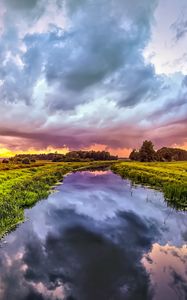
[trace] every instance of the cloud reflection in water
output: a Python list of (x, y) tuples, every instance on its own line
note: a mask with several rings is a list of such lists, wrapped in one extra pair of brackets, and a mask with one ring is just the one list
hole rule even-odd
[(142, 187), (132, 187), (129, 181), (125, 181), (108, 171), (109, 172), (78, 172), (66, 177), (63, 184), (46, 200), (39, 203), (26, 213), (30, 220), (20, 226), (6, 238), (7, 244), (2, 243), (0, 251), (0, 299), (7, 300), (43, 299), (89, 300), (158, 299), (176, 299), (176, 294), (181, 299), (185, 299), (187, 292), (187, 278), (186, 239), (187, 218), (184, 212), (176, 212), (167, 206), (162, 197), (161, 193)]

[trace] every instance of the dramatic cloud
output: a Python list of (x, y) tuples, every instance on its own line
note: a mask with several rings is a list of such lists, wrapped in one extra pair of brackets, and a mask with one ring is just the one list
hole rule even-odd
[(177, 41), (178, 41), (184, 37), (187, 33), (187, 20), (180, 20), (176, 21), (176, 22), (171, 25), (173, 26), (171, 26), (175, 33), (176, 42)]
[[(16, 139), (20, 139), (20, 148), (27, 149), (31, 147), (41, 149), (51, 146), (56, 147), (82, 148), (97, 144), (105, 145), (110, 148), (128, 148), (137, 147), (144, 138), (151, 138), (156, 142), (156, 146), (177, 144), (181, 145), (185, 143), (187, 138), (186, 133), (182, 131), (186, 124), (186, 94), (185, 76), (179, 73), (171, 77), (156, 74), (155, 67), (144, 58), (144, 50), (150, 41), (154, 20), (154, 15), (158, 2), (145, 0), (140, 3), (134, 0), (120, 0), (115, 3), (111, 0), (64, 0), (52, 1), (34, 0), (30, 1), (16, 0), (0, 1), (1, 12), (0, 37), (0, 58), (2, 63), (0, 67), (0, 103), (1, 116), (0, 125), (1, 145), (15, 150), (19, 148), (16, 144)], [(175, 122), (182, 125), (175, 128), (174, 133), (168, 132)], [(11, 137), (13, 142), (9, 142)], [(176, 107), (178, 111), (176, 116)]]
[(16, 9), (24, 9), (29, 10), (34, 8), (39, 0), (26, 0), (28, 1), (20, 0), (6, 0), (7, 4), (12, 7)]

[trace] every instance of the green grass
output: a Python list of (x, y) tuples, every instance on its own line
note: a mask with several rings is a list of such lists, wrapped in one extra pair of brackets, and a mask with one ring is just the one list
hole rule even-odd
[(139, 183), (143, 185), (147, 185), (158, 189), (162, 191), (166, 200), (173, 206), (180, 209), (187, 209), (187, 162), (169, 162), (171, 163), (163, 162), (146, 163), (138, 162), (120, 162), (112, 165), (112, 170), (116, 173), (120, 175), (124, 178), (129, 178), (135, 183)]
[(134, 183), (138, 183), (156, 188), (162, 191), (167, 201), (177, 208), (187, 209), (187, 162), (158, 163), (120, 162), (77, 162), (52, 163), (41, 161), (30, 165), (14, 164), (4, 164), (0, 163), (0, 238), (8, 231), (24, 220), (24, 208), (32, 206), (39, 200), (47, 197), (51, 191), (51, 187), (61, 180), (65, 174), (82, 169), (88, 169), (103, 166), (109, 166), (113, 163), (111, 169), (122, 177), (131, 179)]
[(60, 163), (38, 162), (30, 165), (14, 164), (7, 164), (7, 165), (0, 163), (0, 238), (8, 231), (24, 220), (24, 208), (29, 207), (33, 205), (39, 200), (48, 196), (51, 190), (51, 187), (61, 180), (62, 180), (64, 175), (70, 172), (81, 169), (88, 168), (110, 165), (112, 162), (76, 162), (70, 163), (66, 162)]

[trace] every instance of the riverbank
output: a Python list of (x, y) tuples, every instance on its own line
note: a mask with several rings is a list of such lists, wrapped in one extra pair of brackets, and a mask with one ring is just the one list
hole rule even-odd
[(64, 178), (62, 177), (70, 172), (86, 169), (111, 166), (111, 170), (123, 178), (128, 178), (132, 180), (132, 182), (152, 187), (161, 190), (164, 194), (165, 198), (170, 204), (176, 208), (187, 210), (187, 162), (158, 163), (122, 162), (101, 161), (91, 162), (71, 162), (55, 163), (39, 161), (30, 165), (16, 164), (4, 164), (0, 163), (0, 237), (20, 223), (24, 221), (24, 209), (33, 205), (40, 199), (47, 198), (53, 186), (58, 182)]
[(39, 162), (28, 165), (17, 164), (17, 165), (11, 164), (5, 165), (1, 163), (0, 168), (0, 237), (2, 237), (5, 233), (13, 228), (19, 223), (24, 221), (24, 208), (30, 207), (36, 203), (37, 201), (47, 197), (50, 192), (52, 187), (58, 182), (63, 179), (63, 176), (70, 172), (76, 171), (76, 170), (106, 166), (111, 165), (111, 162), (72, 162), (71, 163), (65, 162), (61, 163)]
[(165, 199), (173, 206), (176, 208), (187, 210), (187, 162), (156, 162), (152, 163), (132, 162), (119, 162), (121, 163), (116, 163), (111, 167), (112, 171), (119, 175), (123, 178), (127, 178), (131, 179), (135, 183), (145, 185), (161, 190), (164, 194)]
[[(102, 171), (73, 172), (64, 178), (63, 184), (57, 186), (55, 193), (51, 193), (48, 198), (37, 203), (25, 213), (27, 221), (14, 230), (0, 244), (0, 280), (1, 284), (0, 299), (8, 300), (43, 299), (73, 299), (90, 300), (127, 299), (149, 300), (154, 293), (156, 300), (162, 299), (167, 300), (176, 299), (176, 293), (180, 300), (185, 299), (186, 291), (183, 284), (187, 281), (187, 252), (185, 235), (187, 226), (186, 213), (167, 207), (162, 194), (152, 189), (135, 186), (130, 186), (128, 181), (124, 180), (119, 176), (106, 169)], [(177, 274), (177, 280), (172, 280), (173, 273)], [(128, 295), (126, 287), (128, 285)]]

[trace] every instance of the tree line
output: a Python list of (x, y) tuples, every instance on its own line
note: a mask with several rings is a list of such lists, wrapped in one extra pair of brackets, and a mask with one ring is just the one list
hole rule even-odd
[(71, 151), (66, 154), (61, 154), (56, 152), (54, 153), (44, 154), (46, 153), (38, 154), (19, 154), (14, 157), (9, 159), (11, 161), (18, 162), (26, 164), (29, 164), (30, 162), (34, 162), (38, 160), (46, 160), (54, 162), (68, 162), (79, 161), (77, 162), (84, 161), (89, 161), (110, 160), (116, 160), (119, 158), (116, 156), (111, 155), (108, 151)]
[[(43, 153), (39, 154), (19, 154), (9, 159), (4, 159), (2, 162), (7, 163), (10, 161), (17, 163), (29, 164), (36, 161), (41, 160), (46, 160), (54, 162), (60, 162), (87, 161), (110, 160), (117, 160), (118, 156), (111, 155), (108, 151), (83, 151), (71, 151), (66, 154), (61, 154), (57, 152), (47, 154)], [(139, 150), (133, 149), (129, 156), (130, 160), (143, 162), (166, 161), (183, 161), (187, 160), (187, 151), (182, 149), (175, 148), (163, 147), (156, 151), (152, 142), (152, 141), (145, 140)]]
[(162, 161), (183, 161), (187, 160), (187, 151), (182, 149), (175, 148), (163, 147), (160, 149), (156, 151), (152, 142), (152, 141), (145, 140), (139, 150), (133, 149), (129, 156), (129, 159), (135, 161), (147, 162)]

